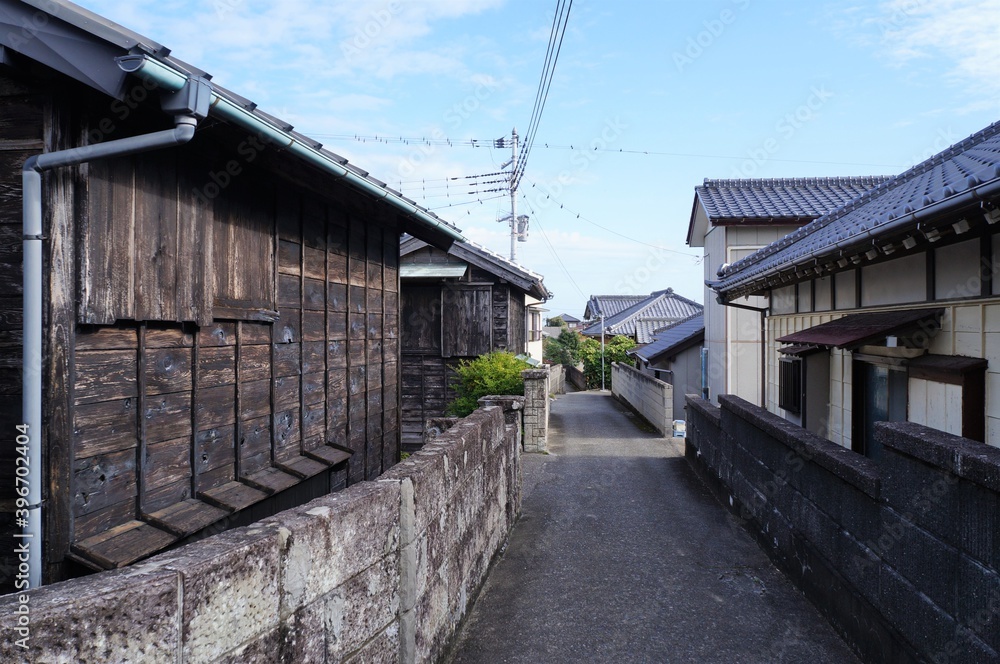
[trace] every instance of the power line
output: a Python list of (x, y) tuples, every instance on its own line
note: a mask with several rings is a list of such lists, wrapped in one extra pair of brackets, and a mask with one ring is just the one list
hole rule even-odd
[[(525, 170), (540, 123), (541, 116), (546, 102), (563, 41), (573, 0), (569, 0), (568, 4), (558, 0), (550, 35), (549, 43), (545, 62), (540, 80), (535, 102), (525, 139), (520, 162), (511, 177), (511, 187), (515, 190)], [(556, 42), (556, 35), (558, 31), (558, 42)]]
[(427, 208), (429, 210), (437, 210), (449, 208), (475, 204), (477, 203), (482, 204), (485, 202), (507, 197), (504, 195), (496, 196), (457, 203)]
[(529, 201), (525, 201), (531, 211), (537, 226), (542, 235), (543, 239), (552, 255), (572, 285), (583, 298), (587, 298), (574, 279), (559, 256), (540, 223), (538, 215)]
[[(564, 204), (554, 201), (559, 204), (559, 208), (575, 216), (576, 219), (579, 219), (608, 232), (627, 240), (646, 246), (660, 250), (678, 254), (690, 258), (694, 257), (682, 251), (656, 245), (628, 236), (598, 223), (585, 217), (580, 213), (574, 211), (568, 208)], [(549, 200), (554, 200), (550, 193), (544, 196)], [(529, 181), (533, 189), (536, 187), (536, 183)], [(528, 202), (529, 208), (532, 207)]]
[[(542, 149), (636, 155), (737, 160), (750, 159), (749, 155), (730, 155), (674, 152), (670, 151), (617, 148), (590, 148), (574, 144), (560, 145), (544, 143), (533, 146)], [(486, 140), (477, 139), (455, 140), (445, 138), (439, 139), (428, 139), (416, 137), (406, 138), (401, 137), (390, 139), (378, 136), (343, 135), (309, 133), (313, 137), (334, 140), (351, 140), (363, 142), (402, 143), (417, 143), (424, 142), (428, 145), (452, 147), (493, 147), (494, 139)], [(866, 166), (898, 169), (901, 164), (891, 164), (860, 162), (848, 162), (813, 160), (785, 159), (768, 156), (766, 161), (771, 162), (853, 166)], [(440, 178), (441, 181), (476, 176), (461, 176), (449, 178)], [(495, 174), (507, 173), (503, 171)]]

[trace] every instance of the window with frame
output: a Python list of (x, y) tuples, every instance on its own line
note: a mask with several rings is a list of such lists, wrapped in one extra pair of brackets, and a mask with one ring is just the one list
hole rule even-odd
[(541, 312), (535, 309), (529, 309), (529, 341), (537, 341), (542, 338), (541, 321)]
[(781, 357), (779, 364), (779, 407), (792, 414), (800, 414), (802, 409), (802, 360), (797, 357)]

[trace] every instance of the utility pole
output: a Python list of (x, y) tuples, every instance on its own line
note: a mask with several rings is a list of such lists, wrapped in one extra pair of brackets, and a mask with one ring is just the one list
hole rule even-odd
[[(504, 164), (502, 168), (510, 166), (511, 170), (509, 185), (509, 190), (511, 209), (510, 215), (498, 219), (499, 222), (509, 221), (511, 232), (510, 260), (516, 263), (516, 242), (526, 242), (529, 217), (525, 215), (518, 216), (516, 200), (517, 194), (518, 142), (518, 135), (514, 127), (511, 141), (512, 157), (510, 161)], [(505, 139), (497, 139), (494, 143), (495, 147), (500, 148), (505, 147)]]
[(517, 171), (517, 162), (518, 136), (515, 126), (512, 130), (511, 148), (512, 150), (510, 192), (511, 210), (510, 222), (511, 234), (511, 238), (510, 261), (516, 262), (517, 217), (516, 210), (516, 183), (515, 179)]

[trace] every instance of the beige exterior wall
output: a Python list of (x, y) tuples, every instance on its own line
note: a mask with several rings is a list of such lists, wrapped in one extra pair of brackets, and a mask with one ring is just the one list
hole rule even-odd
[[(761, 388), (760, 313), (721, 305), (716, 302), (715, 293), (706, 287), (705, 302), (706, 345), (709, 355), (708, 375), (711, 401), (718, 403), (718, 394), (733, 394), (761, 406)], [(704, 271), (706, 280), (717, 280), (717, 269), (724, 263), (732, 263), (781, 238), (796, 228), (792, 226), (717, 226), (711, 228), (705, 238), (705, 252)], [(765, 297), (739, 298), (737, 304), (761, 308), (768, 306)]]
[[(927, 284), (922, 262), (918, 264), (912, 257), (884, 263), (877, 271), (864, 273), (875, 277), (862, 278), (862, 299), (881, 301), (889, 294), (896, 293), (896, 303), (860, 308), (840, 306), (842, 298), (837, 294), (837, 311), (804, 311), (800, 300), (799, 312), (771, 316), (768, 320), (767, 368), (768, 374), (767, 409), (787, 419), (794, 419), (778, 407), (778, 347), (777, 338), (853, 313), (935, 306), (945, 309), (941, 328), (932, 341), (928, 352), (941, 355), (955, 355), (987, 359), (989, 363), (986, 376), (986, 443), (1000, 447), (1000, 298), (994, 295), (968, 300), (979, 287), (979, 267), (978, 252), (974, 258), (967, 245), (958, 244), (937, 251), (934, 277), (939, 298), (932, 302), (914, 300), (914, 282)], [(959, 435), (962, 422), (955, 416), (961, 412), (961, 390), (956, 386), (911, 378), (908, 383), (908, 420)], [(829, 413), (825, 436), (833, 442), (850, 448), (852, 424), (852, 353), (835, 349), (830, 352), (830, 382)], [(838, 277), (837, 288), (849, 292), (852, 288), (848, 280)], [(998, 279), (994, 271), (994, 286)]]
[[(540, 305), (543, 301), (526, 294), (525, 296), (526, 314), (525, 327), (526, 325), (525, 333), (526, 347), (525, 352), (534, 359), (541, 361), (543, 358), (543, 340), (541, 336), (535, 341), (531, 341), (530, 316), (530, 307), (533, 305)], [(542, 318), (540, 324), (544, 324), (544, 309), (539, 314)]]

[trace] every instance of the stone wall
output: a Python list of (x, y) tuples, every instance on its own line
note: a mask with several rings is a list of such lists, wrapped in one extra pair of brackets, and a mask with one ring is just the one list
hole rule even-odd
[(521, 372), (524, 382), (524, 452), (547, 452), (547, 437), (549, 417), (550, 371), (548, 365), (542, 368), (525, 370)]
[(911, 423), (886, 423), (875, 426), (885, 449), (878, 463), (815, 435), (736, 397), (720, 395), (721, 409), (689, 394), (688, 399), (686, 457), (774, 559), (824, 613), (867, 662), (1000, 662), (1000, 450)]
[(654, 378), (627, 365), (616, 363), (612, 363), (612, 378), (611, 382), (612, 394), (619, 400), (624, 402), (651, 424), (665, 437), (672, 436), (673, 408), (673, 387), (669, 384)]
[(502, 407), (482, 407), (373, 482), (363, 482), (266, 519), (157, 556), (131, 566), (0, 598), (0, 621), (5, 637), (0, 643), (0, 661), (131, 662), (428, 662), (440, 658), (520, 510), (520, 424), (515, 410), (507, 424)]

